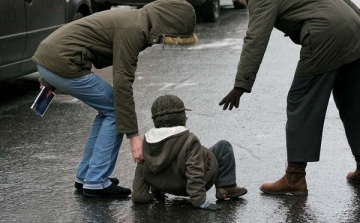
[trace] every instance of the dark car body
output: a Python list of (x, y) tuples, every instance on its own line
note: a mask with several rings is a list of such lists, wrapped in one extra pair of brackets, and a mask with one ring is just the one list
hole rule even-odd
[[(201, 17), (206, 22), (214, 22), (218, 20), (220, 12), (220, 0), (186, 0), (193, 5), (196, 11), (197, 16)], [(93, 7), (94, 11), (100, 11), (110, 9), (111, 6), (116, 5), (143, 6), (155, 0), (91, 0)], [(233, 4), (236, 9), (246, 8), (246, 0), (232, 0)]]
[[(142, 6), (153, 1), (154, 0), (96, 0), (96, 2), (103, 3), (109, 3), (119, 5), (127, 5), (138, 6)], [(199, 6), (203, 4), (206, 0), (189, 0), (187, 1), (193, 5), (198, 6)]]
[(91, 7), (90, 0), (0, 0), (0, 81), (6, 80), (28, 74), (36, 71), (36, 65), (31, 59), (40, 42), (56, 29), (69, 22), (91, 14)]

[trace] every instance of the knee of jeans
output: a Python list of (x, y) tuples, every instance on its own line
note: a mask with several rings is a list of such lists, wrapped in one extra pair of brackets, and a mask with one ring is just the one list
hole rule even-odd
[(231, 143), (226, 140), (222, 140), (218, 141), (215, 145), (210, 148), (213, 152), (215, 154), (222, 154), (226, 153), (231, 152), (233, 151)]
[(230, 148), (228, 149), (232, 150), (232, 146), (230, 142), (226, 140), (221, 140), (217, 143), (219, 143), (221, 147)]

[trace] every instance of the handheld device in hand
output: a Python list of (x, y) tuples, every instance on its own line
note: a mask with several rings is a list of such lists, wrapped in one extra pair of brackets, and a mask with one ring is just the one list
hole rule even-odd
[(48, 108), (53, 99), (55, 95), (55, 93), (51, 92), (52, 93), (48, 96), (47, 96), (50, 89), (46, 87), (43, 87), (35, 100), (31, 107), (31, 109), (37, 113), (38, 115), (43, 116)]

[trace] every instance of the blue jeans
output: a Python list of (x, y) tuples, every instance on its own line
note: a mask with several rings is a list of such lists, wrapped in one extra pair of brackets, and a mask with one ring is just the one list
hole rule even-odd
[(117, 158), (123, 138), (123, 134), (118, 134), (115, 121), (115, 112), (114, 105), (113, 88), (110, 84), (99, 77), (95, 73), (91, 73), (85, 76), (77, 78), (63, 78), (47, 70), (41, 66), (37, 65), (40, 76), (50, 84), (60, 90), (80, 100), (98, 111), (90, 131), (83, 155), (77, 170), (75, 181), (84, 184), (83, 188), (90, 189), (102, 189), (110, 186), (111, 182), (108, 177), (113, 173)]
[(219, 168), (217, 180), (216, 179), (215, 186), (216, 188), (221, 187), (233, 185), (236, 185), (236, 166), (234, 154), (232, 146), (228, 141), (224, 140), (221, 140), (208, 149), (215, 155)]

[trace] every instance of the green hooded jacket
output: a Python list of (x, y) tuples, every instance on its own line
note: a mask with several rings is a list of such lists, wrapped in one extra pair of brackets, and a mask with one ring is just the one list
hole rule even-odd
[[(196, 17), (194, 9), (186, 0), (158, 0), (148, 4), (140, 9), (132, 9), (127, 11), (121, 10), (109, 10), (97, 13), (76, 21), (66, 24), (47, 37), (39, 46), (35, 54), (32, 58), (35, 62), (55, 74), (65, 78), (74, 78), (83, 76), (89, 74), (93, 65), (99, 69), (113, 65), (113, 83), (115, 114), (118, 133), (125, 134), (138, 133), (138, 126), (132, 87), (135, 77), (139, 53), (152, 44), (160, 43), (164, 35), (176, 37), (176, 36), (187, 37), (192, 36), (196, 23)], [(54, 88), (41, 77), (40, 82), (46, 86)]]
[(196, 136), (183, 126), (178, 126), (169, 128), (155, 128), (146, 133), (143, 144), (143, 151), (144, 161), (137, 164), (133, 181), (133, 190), (132, 197), (134, 202), (144, 203), (153, 202), (153, 197), (150, 192), (162, 192), (180, 196), (189, 196), (192, 203), (197, 208), (206, 201), (206, 191), (210, 189), (214, 184), (218, 176), (218, 164), (215, 156), (210, 150), (201, 145), (200, 141)]
[(359, 9), (349, 0), (248, 0), (249, 16), (249, 21), (248, 28), (244, 42), (234, 86), (242, 88), (250, 93), (256, 77), (256, 76), (266, 50), (273, 27), (285, 33), (285, 36), (289, 36), (295, 44), (301, 44), (300, 58), (296, 70), (295, 75), (300, 76), (317, 75), (338, 68), (344, 64), (348, 63), (360, 58), (360, 24)]

